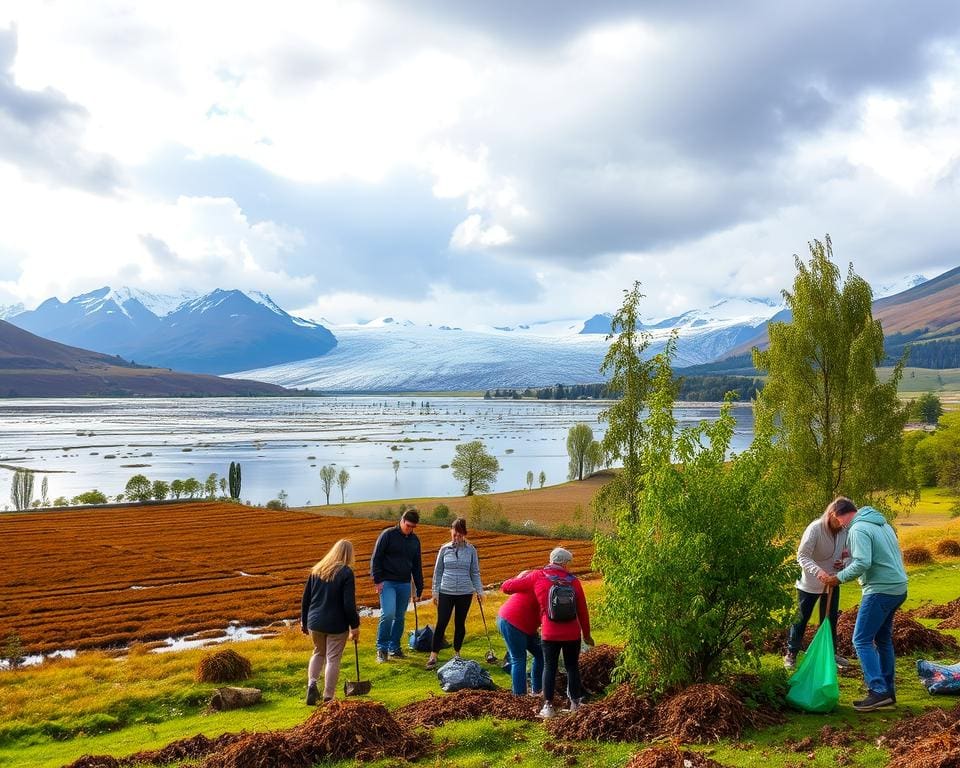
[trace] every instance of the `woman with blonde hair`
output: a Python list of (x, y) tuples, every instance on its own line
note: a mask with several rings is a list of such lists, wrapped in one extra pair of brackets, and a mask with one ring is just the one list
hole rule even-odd
[(317, 704), (320, 697), (317, 685), (318, 679), (323, 678), (323, 702), (330, 701), (334, 698), (343, 653), (348, 639), (355, 640), (359, 638), (359, 616), (355, 602), (354, 547), (349, 540), (341, 539), (335, 543), (322, 559), (314, 566), (304, 588), (301, 607), (301, 631), (311, 637), (314, 648), (308, 667), (308, 683), (306, 703), (311, 706)]

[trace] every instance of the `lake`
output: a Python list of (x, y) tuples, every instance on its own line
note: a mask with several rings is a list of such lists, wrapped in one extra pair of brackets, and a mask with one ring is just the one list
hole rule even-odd
[[(211, 472), (225, 477), (230, 461), (242, 463), (242, 500), (263, 504), (285, 490), (290, 506), (325, 503), (318, 472), (327, 463), (350, 471), (346, 502), (462, 494), (462, 490), (448, 467), (459, 441), (481, 440), (502, 465), (494, 491), (526, 488), (526, 472), (545, 473), (547, 485), (567, 480), (566, 435), (573, 423), (588, 423), (598, 440), (606, 429), (597, 416), (609, 403), (594, 401), (505, 401), (468, 397), (397, 398), (379, 395), (305, 398), (118, 399), (0, 399), (0, 465), (0, 508), (10, 504), (11, 467), (25, 467), (45, 474), (36, 476), (34, 498), (39, 498), (42, 476), (48, 478), (50, 500), (96, 488), (111, 496), (122, 492), (129, 477), (140, 472), (152, 480), (196, 478), (202, 483)], [(717, 418), (720, 404), (682, 404), (674, 412), (682, 426)], [(735, 408), (737, 427), (732, 448), (738, 453), (748, 447), (753, 431), (752, 409), (746, 405)], [(340, 503), (340, 490), (335, 486), (329, 501)]]

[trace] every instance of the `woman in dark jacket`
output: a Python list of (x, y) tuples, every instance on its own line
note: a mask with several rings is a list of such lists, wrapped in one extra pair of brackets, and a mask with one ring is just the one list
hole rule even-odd
[(359, 636), (359, 617), (355, 600), (355, 579), (352, 567), (354, 563), (354, 549), (351, 541), (341, 539), (335, 543), (324, 557), (313, 568), (304, 589), (301, 608), (301, 630), (312, 637), (314, 648), (308, 667), (307, 705), (314, 705), (319, 701), (318, 678), (323, 677), (323, 702), (334, 698), (342, 657), (347, 640), (356, 640)]

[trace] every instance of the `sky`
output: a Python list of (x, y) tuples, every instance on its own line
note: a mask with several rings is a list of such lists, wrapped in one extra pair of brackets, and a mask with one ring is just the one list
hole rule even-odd
[(832, 237), (835, 261), (880, 286), (920, 272), (930, 278), (960, 264), (960, 5), (952, 0), (908, 3), (877, 0), (787, 2), (484, 0), (202, 2), (7, 0), (0, 8), (0, 305), (70, 297), (108, 284), (171, 293), (229, 288), (263, 290), (290, 312), (339, 324), (385, 316), (468, 327), (582, 318), (616, 309), (633, 281), (642, 282), (644, 317), (665, 317), (729, 297), (779, 298), (813, 238)]

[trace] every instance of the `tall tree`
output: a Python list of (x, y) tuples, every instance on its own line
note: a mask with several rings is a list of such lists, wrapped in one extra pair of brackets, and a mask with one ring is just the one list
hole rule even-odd
[(539, 486), (541, 489), (544, 487), (546, 480), (546, 476), (545, 471), (541, 470), (538, 477)]
[(217, 480), (218, 476), (216, 472), (210, 473), (204, 483), (204, 493), (208, 499), (214, 499), (217, 494)]
[(341, 494), (341, 504), (345, 503), (345, 491), (350, 479), (350, 475), (347, 469), (341, 468), (337, 474), (337, 484), (339, 487)]
[(190, 477), (183, 481), (181, 488), (182, 488), (182, 493), (186, 495), (189, 499), (193, 499), (202, 491), (203, 487), (197, 479), (193, 477)]
[(471, 496), (477, 493), (486, 493), (490, 491), (500, 470), (499, 461), (487, 452), (482, 442), (478, 440), (460, 444), (455, 447), (455, 455), (450, 464), (455, 478), (461, 482), (466, 496)]
[(320, 469), (320, 473), (321, 485), (326, 498), (326, 504), (330, 505), (330, 495), (336, 480), (336, 469), (331, 465), (326, 465)]
[(526, 474), (526, 481), (527, 489), (531, 491), (534, 480), (534, 475), (532, 470), (528, 470)]
[(638, 315), (640, 299), (644, 297), (640, 290), (640, 282), (635, 282), (632, 289), (624, 291), (624, 302), (611, 321), (611, 331), (606, 340), (612, 340), (599, 371), (608, 378), (609, 391), (620, 393), (621, 397), (599, 415), (609, 423), (601, 446), (607, 455), (622, 461), (623, 469), (614, 482), (606, 485), (600, 502), (605, 506), (625, 501), (634, 520), (637, 516), (639, 491), (643, 473), (642, 456), (644, 437), (644, 426), (641, 416), (650, 392), (652, 377), (651, 363), (642, 356), (651, 342), (649, 334), (641, 329)]
[(787, 523), (793, 529), (817, 516), (832, 499), (841, 494), (889, 511), (891, 500), (915, 499), (917, 491), (913, 476), (902, 460), (902, 437), (907, 415), (896, 394), (905, 358), (901, 357), (887, 383), (879, 383), (875, 367), (884, 359), (883, 331), (880, 322), (872, 317), (870, 285), (855, 273), (851, 263), (842, 286), (840, 272), (833, 262), (832, 244), (828, 235), (823, 242), (816, 240), (809, 244), (810, 263), (795, 255), (797, 273), (791, 291), (782, 291), (793, 321), (769, 324), (770, 346), (764, 351), (754, 350), (754, 366), (767, 372), (767, 380), (759, 399), (780, 418), (781, 432), (779, 441), (789, 470), (790, 485)]
[(231, 499), (239, 499), (241, 488), (241, 468), (240, 463), (231, 461), (229, 467), (228, 472), (229, 494)]
[(43, 506), (49, 506), (48, 496), (49, 488), (48, 478), (46, 475), (42, 478), (41, 485), (41, 498)]
[(152, 497), (156, 500), (162, 500), (166, 499), (170, 491), (170, 484), (163, 480), (155, 480), (152, 484)]
[(136, 474), (129, 479), (125, 487), (125, 495), (128, 500), (133, 501), (142, 502), (151, 499), (153, 488), (152, 484), (146, 476), (142, 474)]
[(582, 423), (578, 423), (570, 427), (566, 444), (569, 460), (569, 470), (568, 477), (572, 480), (583, 480), (584, 472), (588, 462), (588, 452), (593, 439), (593, 432), (589, 425)]
[(398, 477), (398, 471), (400, 467), (400, 462), (397, 458), (392, 461), (392, 467), (395, 474), (395, 481)]
[(17, 469), (15, 471), (11, 487), (11, 500), (16, 510), (21, 511), (29, 508), (32, 500), (34, 483), (34, 476), (32, 472), (24, 469)]

